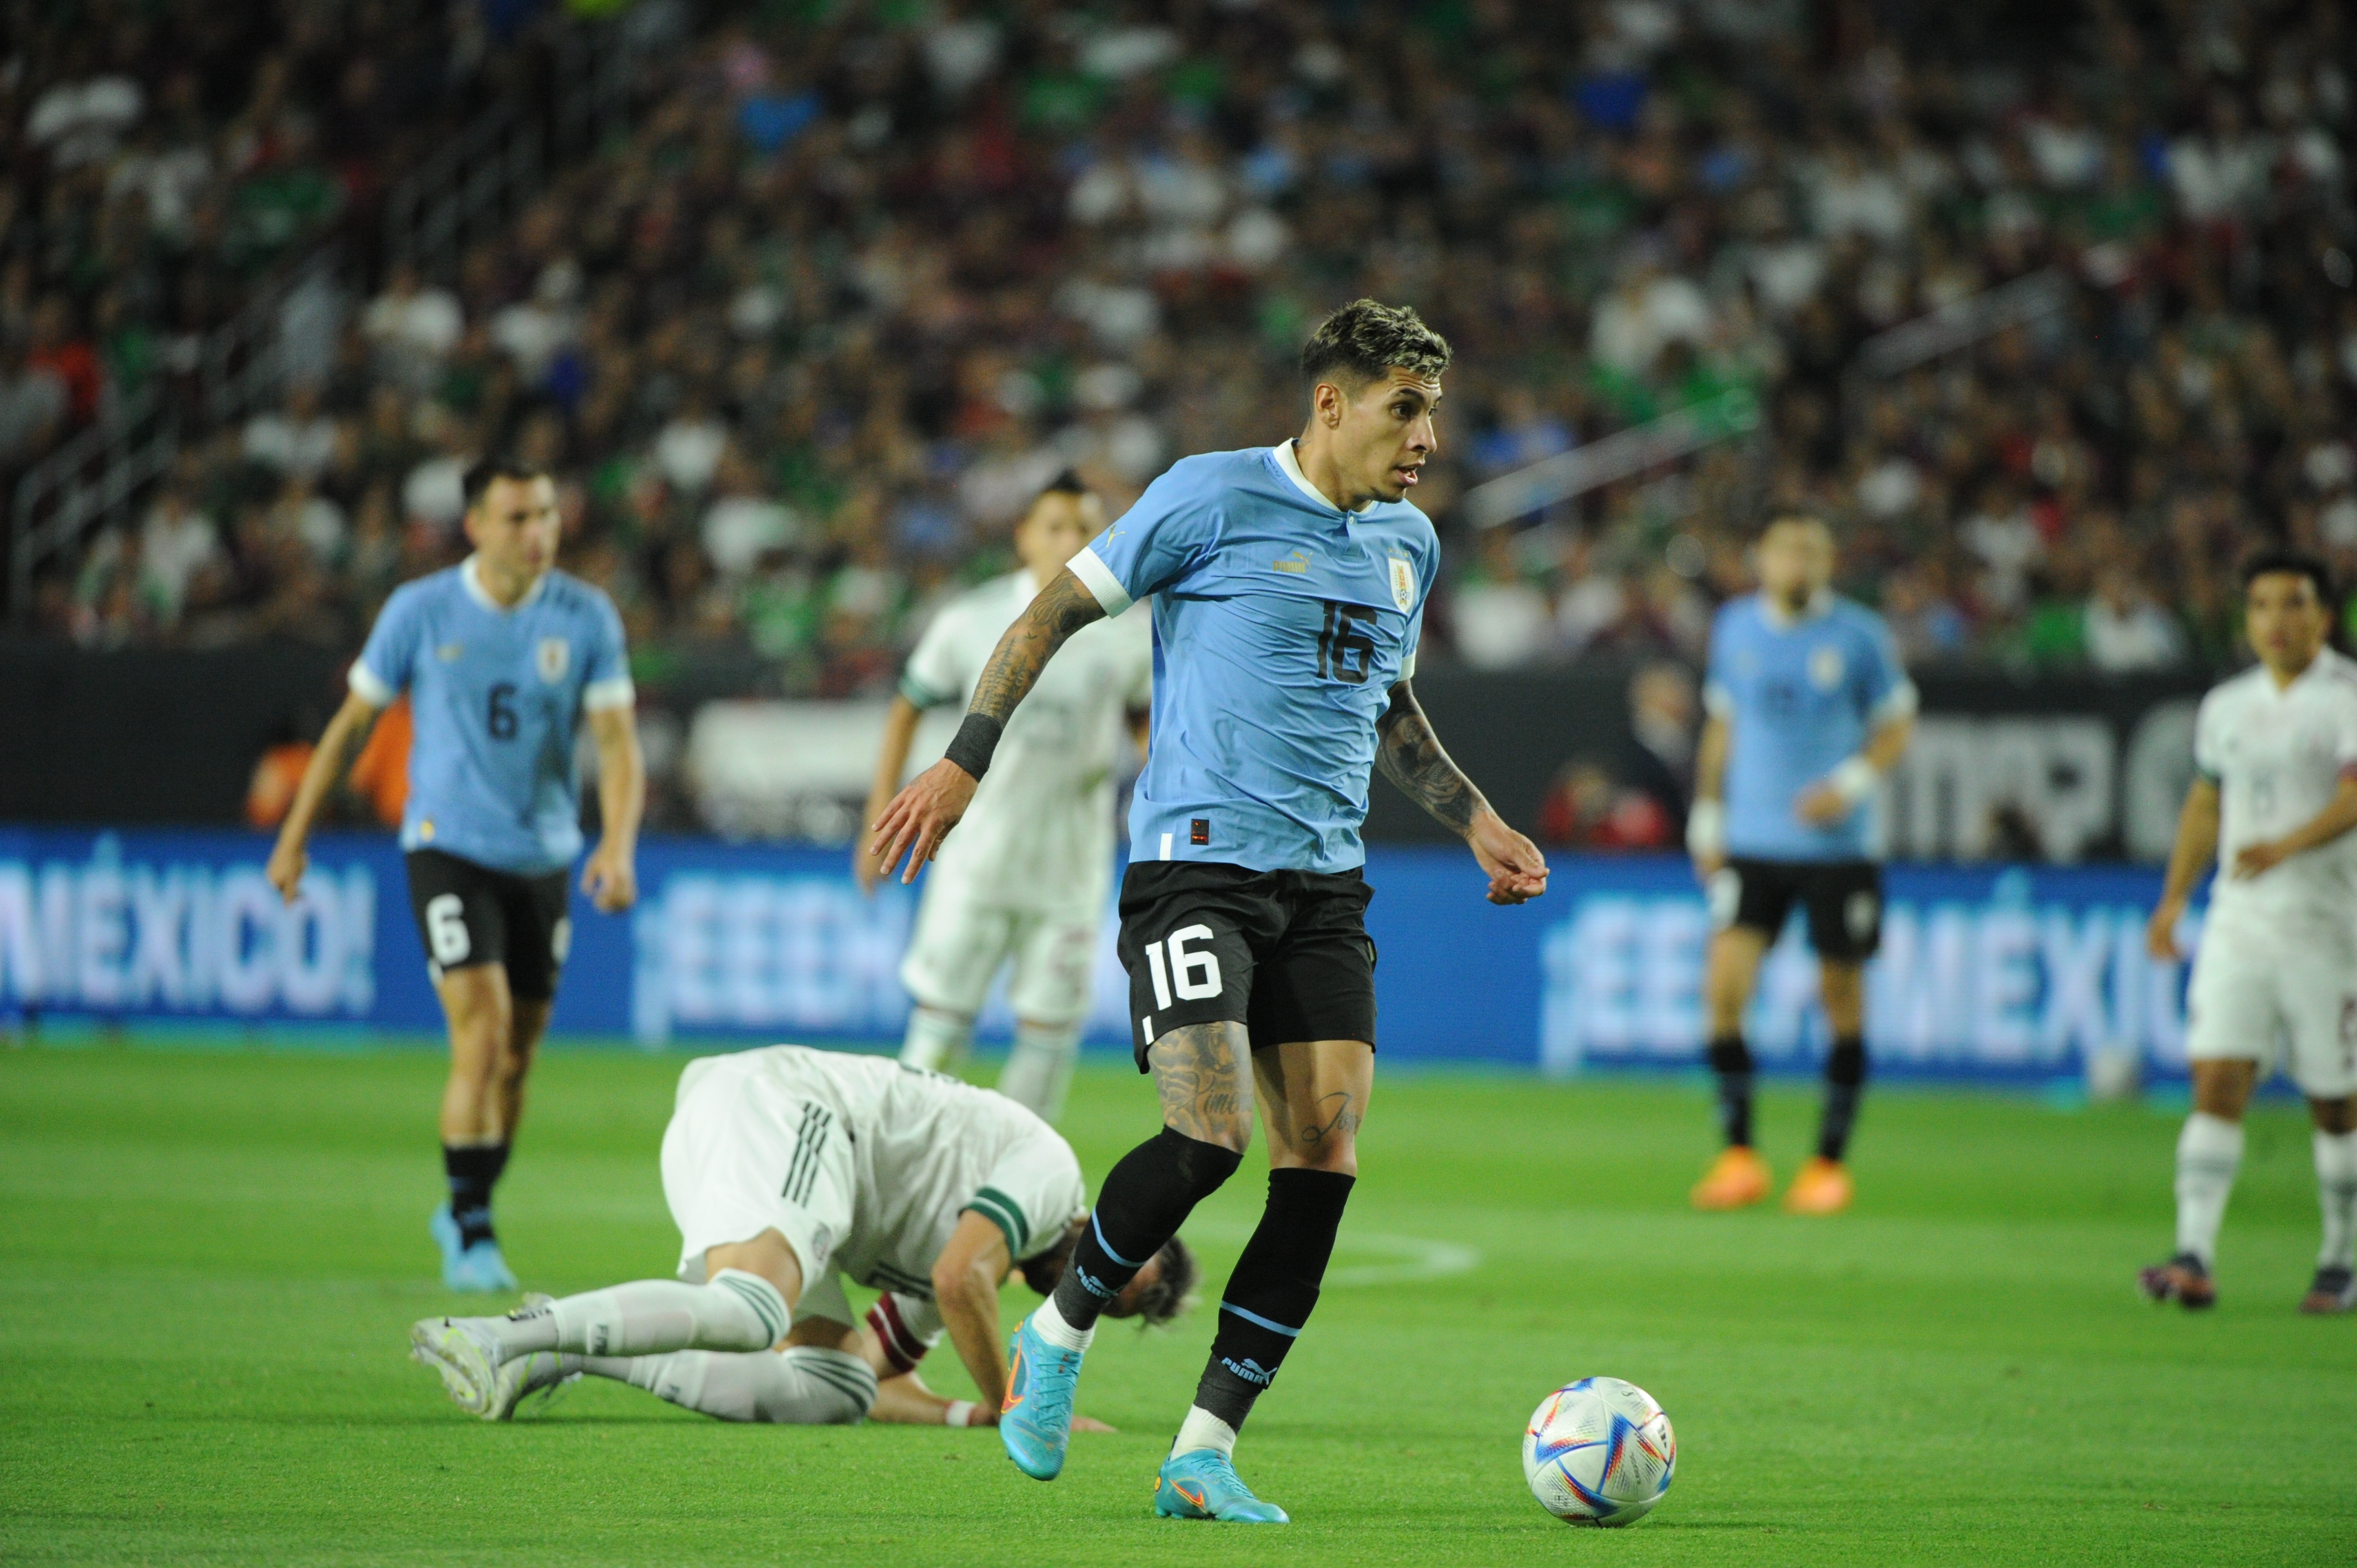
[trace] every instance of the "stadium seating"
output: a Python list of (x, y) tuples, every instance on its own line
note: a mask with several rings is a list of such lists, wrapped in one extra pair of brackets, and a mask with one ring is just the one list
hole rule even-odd
[[(2018, 59), (1998, 37), (1883, 35), (1857, 14), (1813, 31), (1777, 6), (1483, 4), (1369, 11), (1346, 29), (1307, 4), (1174, 10), (1174, 20), (1088, 32), (1044, 19), (840, 8), (823, 22), (723, 19), (655, 67), (634, 132), (561, 174), (524, 217), (437, 278), (379, 261), (333, 374), (237, 425), (184, 431), (182, 460), (140, 525), (102, 533), (39, 601), (43, 629), (92, 646), (291, 636), (348, 648), (393, 583), (453, 556), (456, 464), (498, 443), (571, 475), (572, 564), (623, 604), (647, 692), (834, 696), (880, 691), (936, 595), (998, 561), (1004, 522), (1028, 489), (1066, 460), (1124, 497), (1178, 454), (1265, 440), (1296, 423), (1286, 355), (1315, 312), (1361, 292), (1417, 303), (1457, 343), (1447, 454), (1418, 498), (1442, 521), (1453, 571), (1435, 639), (1479, 666), (1520, 666), (1605, 650), (1695, 655), (1714, 598), (1739, 579), (1742, 531), (1775, 507), (1818, 506), (1843, 521), (1848, 579), (1890, 615), (1910, 658), (2121, 670), (2220, 660), (2232, 644), (2226, 564), (2258, 535), (2282, 530), (2357, 568), (2357, 461), (2341, 435), (2357, 379), (2357, 309), (2342, 153), (2352, 105), (2332, 7), (2240, 7), (2183, 48), (2098, 5), (2069, 59)], [(200, 243), (157, 281), (156, 339), (234, 281), (239, 235), (297, 231), (382, 178), (359, 78), (406, 83), (416, 38), (380, 40), (337, 75), (312, 23), (291, 23), (251, 101), (200, 136), (169, 128), (188, 76), (154, 77), (155, 112), (110, 130), (83, 66), (82, 130), (25, 129), (12, 235), (49, 221), (53, 191), (156, 187), (172, 157), (314, 145), (334, 191), (277, 213), (270, 164), (204, 190)], [(1762, 434), (1480, 532), (1459, 503), (1480, 481), (1737, 388), (1759, 398)], [(1893, 327), (2042, 278), (2048, 308), (1964, 330), (1954, 351), (1882, 371), (1866, 348)], [(10, 376), (55, 349), (53, 247), (12, 241)], [(72, 397), (141, 372), (113, 273), (79, 313), (102, 338)], [(154, 193), (96, 206), (102, 236), (139, 210), (164, 223)]]

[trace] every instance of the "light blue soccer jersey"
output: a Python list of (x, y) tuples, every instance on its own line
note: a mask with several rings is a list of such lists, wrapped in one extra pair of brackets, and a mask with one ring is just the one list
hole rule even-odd
[(566, 866), (583, 849), (575, 753), (581, 714), (587, 710), (628, 707), (634, 700), (619, 617), (601, 589), (553, 570), (512, 609), (501, 609), (481, 585), (469, 561), (402, 585), (389, 599), (348, 680), (353, 692), (380, 707), (405, 690), (412, 695), (414, 724), (407, 801), (399, 841), (404, 850), (433, 848), (499, 871), (534, 875)]
[(1830, 828), (1805, 825), (1795, 813), (1798, 796), (1865, 745), (1874, 729), (1889, 719), (1913, 712), (1917, 697), (1882, 618), (1862, 606), (1826, 593), (1795, 619), (1756, 595), (1730, 601), (1717, 612), (1711, 637), (1704, 701), (1710, 714), (1732, 726), (1724, 789), (1727, 851), (1732, 855), (1791, 862), (1825, 862), (1868, 858), (1878, 854), (1880, 842), (1870, 799)]
[(1361, 831), (1376, 744), (1375, 726), (1392, 686), (1413, 672), (1424, 604), (1437, 570), (1438, 540), (1427, 517), (1405, 500), (1340, 511), (1309, 484), (1289, 443), (1180, 460), (1070, 564), (1110, 616), (1151, 595), (1154, 651), (1149, 758), (1132, 797), (1132, 859), (1217, 862), (1259, 870), (1347, 871), (1364, 864)]

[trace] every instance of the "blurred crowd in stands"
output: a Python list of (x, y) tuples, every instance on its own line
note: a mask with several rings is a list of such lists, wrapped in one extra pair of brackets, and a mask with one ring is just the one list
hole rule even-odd
[[(1602, 654), (1697, 660), (1716, 601), (1744, 587), (1746, 536), (1778, 510), (1816, 509), (1838, 525), (1845, 587), (1885, 610), (1909, 659), (2131, 671), (2232, 660), (2234, 556), (2266, 536), (2316, 546), (2357, 578), (2357, 268), (2349, 163), (2357, 34), (2336, 4), (2085, 4), (2022, 36), (1974, 33), (1975, 7), (1915, 8), (1903, 36), (1857, 0), (1437, 0), (1417, 4), (1213, 0), (1071, 11), (1047, 3), (800, 4), (706, 8), (693, 40), (651, 65), (632, 134), (554, 178), (517, 223), (438, 276), (376, 263), (354, 301), (333, 373), (238, 426), (193, 430), (152, 503), (41, 586), (44, 627), (91, 647), (213, 643), (274, 632), (352, 648), (392, 585), (460, 554), (458, 474), (469, 455), (503, 446), (563, 475), (569, 566), (615, 595), (647, 693), (875, 694), (942, 593), (1009, 563), (1005, 531), (1040, 483), (1074, 464), (1119, 507), (1178, 455), (1281, 439), (1302, 422), (1292, 355), (1319, 314), (1360, 294), (1415, 305), (1454, 342), (1441, 455), (1416, 498), (1442, 526), (1450, 575), (1432, 610), (1432, 647), (1489, 668)], [(48, 7), (18, 3), (0, 132), (0, 438), (20, 460), (233, 304), (241, 282), (380, 187), (405, 130), (463, 96), (497, 34), (476, 6), (298, 5), (245, 23), (230, 5), (82, 6), (107, 25), (47, 26)], [(1758, 434), (1485, 532), (1466, 521), (1463, 497), (1481, 481), (1730, 392), (1757, 399)], [(1857, 373), (1859, 346), (1910, 319), (2050, 270), (2061, 307), (1890, 377)]]

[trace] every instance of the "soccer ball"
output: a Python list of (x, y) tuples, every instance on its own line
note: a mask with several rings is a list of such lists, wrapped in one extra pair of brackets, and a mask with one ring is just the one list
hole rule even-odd
[(1611, 1377), (1590, 1377), (1562, 1386), (1541, 1402), (1528, 1423), (1522, 1449), (1526, 1479), (1534, 1497), (1549, 1512), (1569, 1524), (1616, 1527), (1633, 1523), (1652, 1510), (1668, 1490), (1675, 1467), (1675, 1440), (1668, 1416), (1649, 1394), (1629, 1382)]

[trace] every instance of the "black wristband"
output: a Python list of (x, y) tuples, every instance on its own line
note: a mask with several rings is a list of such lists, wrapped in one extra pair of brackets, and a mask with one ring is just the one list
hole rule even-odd
[(1002, 722), (983, 714), (969, 712), (944, 753), (944, 759), (952, 763), (979, 781), (986, 771), (1004, 728)]

